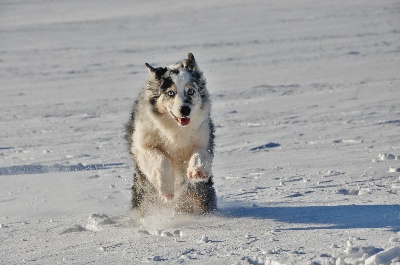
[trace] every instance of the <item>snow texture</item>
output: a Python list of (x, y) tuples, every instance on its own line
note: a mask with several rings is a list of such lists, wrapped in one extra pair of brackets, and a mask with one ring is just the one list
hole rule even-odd
[[(142, 0), (16, 1), (4, 0), (0, 5), (0, 264), (215, 264), (313, 264), (371, 264), (400, 265), (400, 259), (400, 31), (399, 0), (364, 1), (257, 0), (250, 3), (236, 0), (159, 2)], [(144, 220), (130, 213), (130, 188), (132, 184), (133, 168), (123, 137), (131, 106), (148, 75), (144, 63), (165, 66), (184, 58), (189, 51), (193, 53), (207, 80), (213, 104), (212, 114), (216, 130), (216, 150), (213, 168), (219, 208), (216, 214), (208, 216), (183, 216), (167, 211), (157, 211)]]

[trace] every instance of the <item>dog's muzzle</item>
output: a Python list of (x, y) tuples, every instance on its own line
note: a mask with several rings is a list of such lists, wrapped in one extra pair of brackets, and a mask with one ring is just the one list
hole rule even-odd
[[(171, 110), (170, 112), (173, 117), (181, 126), (185, 126), (189, 124), (190, 122), (190, 118), (189, 116), (185, 116), (179, 117), (175, 116)], [(190, 112), (190, 107), (189, 109), (189, 114)]]

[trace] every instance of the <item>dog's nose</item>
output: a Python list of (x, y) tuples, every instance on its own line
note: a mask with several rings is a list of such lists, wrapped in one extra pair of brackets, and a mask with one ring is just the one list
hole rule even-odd
[(188, 106), (182, 106), (180, 109), (181, 114), (184, 116), (189, 116), (189, 115), (191, 111), (190, 107)]

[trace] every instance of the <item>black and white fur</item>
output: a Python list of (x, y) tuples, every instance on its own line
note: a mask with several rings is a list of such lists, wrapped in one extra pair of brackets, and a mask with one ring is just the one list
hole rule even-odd
[(135, 167), (133, 187), (132, 206), (142, 214), (146, 215), (152, 206), (173, 206), (177, 211), (198, 214), (210, 212), (216, 209), (216, 197), (212, 177), (212, 166), (214, 143), (214, 128), (210, 115), (211, 104), (206, 86), (206, 81), (194, 58), (193, 54), (189, 53), (187, 58), (173, 65), (155, 68), (146, 63), (150, 76), (134, 104), (130, 119), (126, 126), (126, 138)]

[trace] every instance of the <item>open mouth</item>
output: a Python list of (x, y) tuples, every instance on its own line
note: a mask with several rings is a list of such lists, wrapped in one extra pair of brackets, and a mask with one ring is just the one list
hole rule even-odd
[(184, 126), (188, 125), (190, 121), (190, 117), (186, 116), (187, 117), (179, 117), (175, 116), (172, 112), (170, 112), (171, 114), (178, 123), (179, 124), (183, 126)]

